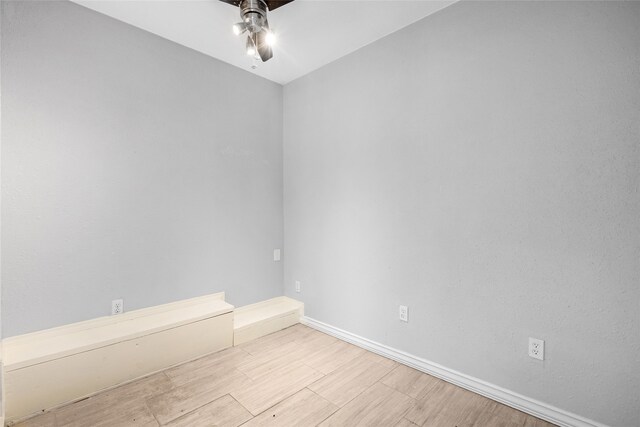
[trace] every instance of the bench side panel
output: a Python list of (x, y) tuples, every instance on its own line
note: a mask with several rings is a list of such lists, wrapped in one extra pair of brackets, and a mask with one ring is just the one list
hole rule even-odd
[(9, 421), (21, 419), (35, 413), (86, 397), (100, 391), (135, 379), (201, 356), (233, 346), (233, 312), (190, 323), (173, 328), (102, 347), (19, 369), (5, 373), (6, 403), (6, 419)]

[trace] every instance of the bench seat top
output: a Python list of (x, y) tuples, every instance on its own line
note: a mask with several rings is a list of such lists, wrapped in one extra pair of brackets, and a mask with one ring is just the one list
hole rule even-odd
[(3, 360), (6, 371), (10, 371), (120, 342), (198, 321), (232, 312), (234, 307), (224, 301), (224, 294), (220, 293), (133, 311), (113, 316), (108, 316), (9, 338), (3, 340)]

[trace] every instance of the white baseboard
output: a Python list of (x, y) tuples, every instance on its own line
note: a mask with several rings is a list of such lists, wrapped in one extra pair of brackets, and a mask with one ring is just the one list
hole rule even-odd
[(563, 427), (606, 427), (606, 425), (577, 415), (484, 381), (442, 366), (438, 364), (373, 341), (305, 316), (300, 320), (303, 324), (378, 354), (451, 383), (539, 418)]

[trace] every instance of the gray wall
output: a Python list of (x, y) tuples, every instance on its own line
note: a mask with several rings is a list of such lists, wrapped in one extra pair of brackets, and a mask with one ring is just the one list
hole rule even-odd
[(109, 314), (111, 300), (122, 296), (127, 310), (225, 290), (230, 303), (242, 305), (282, 294), (282, 263), (273, 263), (273, 248), (282, 247), (282, 90), (281, 86), (69, 2), (2, 2), (2, 293), (4, 337)]
[[(303, 299), (308, 316), (595, 420), (621, 426), (639, 425), (640, 284), (640, 150), (640, 3), (466, 2), (457, 4), (285, 86), (284, 93), (285, 240), (285, 287), (287, 295)], [(542, 362), (527, 357), (527, 337), (546, 339), (546, 360)], [(397, 321), (398, 304), (409, 305), (409, 324)], [(302, 281), (302, 293), (294, 293), (294, 280)]]

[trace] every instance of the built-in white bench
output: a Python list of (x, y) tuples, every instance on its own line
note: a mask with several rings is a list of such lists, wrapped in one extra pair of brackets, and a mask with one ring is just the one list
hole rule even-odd
[(10, 338), (3, 340), (4, 383), (6, 420), (11, 421), (82, 398), (102, 390), (233, 345), (233, 306), (224, 301), (224, 293), (220, 293), (129, 312), (120, 315), (100, 318)]
[(129, 312), (119, 315), (99, 318), (2, 340), (2, 353), (4, 384), (5, 420), (11, 422), (89, 396), (103, 390), (234, 345), (240, 344), (299, 323), (304, 313), (304, 303), (285, 297), (279, 297), (236, 309), (224, 301), (224, 292)]
[(238, 345), (243, 343), (299, 323), (304, 314), (304, 304), (300, 302), (284, 296), (241, 307), (236, 309), (234, 315), (234, 345)]

